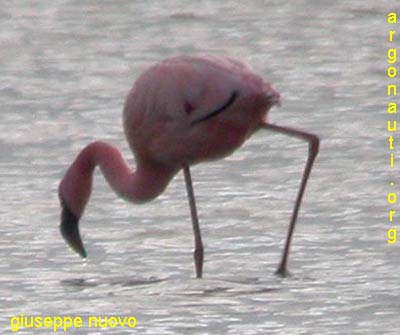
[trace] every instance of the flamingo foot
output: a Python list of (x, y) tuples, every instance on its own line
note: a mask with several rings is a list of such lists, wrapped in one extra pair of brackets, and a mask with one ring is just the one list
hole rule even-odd
[(275, 274), (280, 277), (285, 278), (290, 277), (291, 275), (289, 271), (287, 269), (286, 265), (283, 264), (282, 263), (276, 271)]
[(87, 254), (85, 250), (80, 236), (79, 229), (79, 219), (68, 207), (63, 199), (61, 199), (61, 205), (62, 209), (61, 218), (60, 230), (63, 237), (67, 244), (76, 252), (83, 258), (86, 258)]
[(203, 266), (204, 255), (204, 251), (202, 247), (200, 248), (195, 249), (194, 254), (195, 265), (196, 271), (196, 278), (202, 278)]

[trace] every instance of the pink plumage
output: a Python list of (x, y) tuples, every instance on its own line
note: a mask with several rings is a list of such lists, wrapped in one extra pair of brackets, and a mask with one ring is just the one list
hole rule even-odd
[(225, 157), (241, 146), (254, 132), (262, 128), (268, 129), (307, 140), (310, 146), (310, 153), (293, 214), (283, 259), (278, 271), (281, 275), (285, 275), (290, 242), (305, 186), (315, 157), (318, 151), (318, 138), (314, 135), (285, 127), (278, 126), (267, 123), (267, 114), (271, 107), (280, 103), (280, 95), (269, 83), (265, 81), (246, 64), (238, 60), (226, 57), (202, 56), (181, 56), (171, 58), (152, 66), (136, 80), (127, 98), (123, 113), (123, 121), (126, 137), (135, 156), (137, 165), (134, 171), (129, 168), (118, 150), (105, 142), (98, 141), (90, 144), (81, 151), (66, 173), (60, 184), (59, 193), (63, 210), (61, 228), (62, 234), (71, 247), (82, 256), (87, 257), (79, 234), (78, 223), (90, 195), (94, 168), (99, 166), (106, 179), (114, 191), (127, 200), (138, 203), (149, 201), (161, 194), (175, 175), (183, 168), (191, 209), (192, 219), (195, 236), (195, 260), (197, 278), (202, 276), (203, 250), (190, 174), (189, 166), (204, 161)]

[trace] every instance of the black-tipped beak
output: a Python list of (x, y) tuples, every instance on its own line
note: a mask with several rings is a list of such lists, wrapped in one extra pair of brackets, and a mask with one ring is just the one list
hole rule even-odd
[(83, 258), (86, 258), (87, 255), (82, 242), (79, 231), (79, 218), (75, 215), (72, 212), (64, 202), (65, 201), (61, 201), (61, 205), (62, 209), (61, 218), (60, 230), (63, 237), (69, 246)]

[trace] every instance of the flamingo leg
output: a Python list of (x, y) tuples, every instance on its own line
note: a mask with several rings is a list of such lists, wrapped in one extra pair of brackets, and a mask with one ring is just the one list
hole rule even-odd
[(302, 179), (293, 211), (286, 240), (285, 246), (281, 262), (276, 272), (279, 276), (285, 277), (288, 275), (287, 266), (288, 257), (292, 238), (301, 203), (306, 185), (315, 159), (318, 153), (319, 147), (319, 139), (316, 135), (312, 134), (292, 128), (279, 126), (271, 124), (262, 123), (261, 128), (277, 132), (286, 135), (302, 139), (307, 141), (309, 145), (308, 157), (303, 174)]
[(186, 164), (183, 168), (187, 193), (189, 201), (192, 222), (194, 234), (194, 240), (195, 244), (194, 257), (196, 272), (197, 279), (202, 277), (203, 262), (204, 256), (204, 251), (199, 224), (194, 193), (189, 166)]

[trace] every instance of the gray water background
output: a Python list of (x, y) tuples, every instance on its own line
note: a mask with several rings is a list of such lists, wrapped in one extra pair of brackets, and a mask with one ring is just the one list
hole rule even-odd
[[(389, 27), (385, 19), (390, 9), (400, 10), (395, 1), (178, 1), (3, 1), (0, 12), (0, 330), (8, 335), (10, 317), (17, 315), (70, 315), (85, 318), (91, 315), (134, 315), (137, 319), (137, 328), (98, 329), (86, 328), (70, 330), (70, 334), (398, 334), (400, 305), (399, 243), (392, 245), (387, 244), (387, 228), (400, 226), (397, 221), (389, 225), (386, 197), (390, 190), (389, 181), (399, 184), (398, 169), (388, 169), (386, 71)], [(144, 205), (131, 205), (114, 195), (100, 174), (96, 173), (94, 190), (81, 225), (89, 256), (87, 263), (80, 260), (64, 243), (58, 231), (59, 209), (56, 188), (65, 170), (82, 147), (93, 140), (103, 139), (120, 148), (133, 167), (135, 163), (122, 133), (121, 112), (125, 96), (135, 78), (150, 64), (173, 55), (199, 53), (237, 56), (244, 59), (279, 89), (283, 97), (283, 106), (270, 112), (271, 121), (317, 133), (323, 141), (308, 187), (295, 235), (289, 266), (293, 276), (284, 280), (274, 275), (280, 256), (293, 204), (307, 153), (307, 146), (301, 142), (265, 132), (256, 133), (238, 152), (226, 159), (196, 166), (192, 169), (206, 251), (203, 280), (194, 279), (192, 231), (183, 179), (179, 174), (159, 199)], [(20, 330), (17, 334), (53, 334), (48, 329)]]

